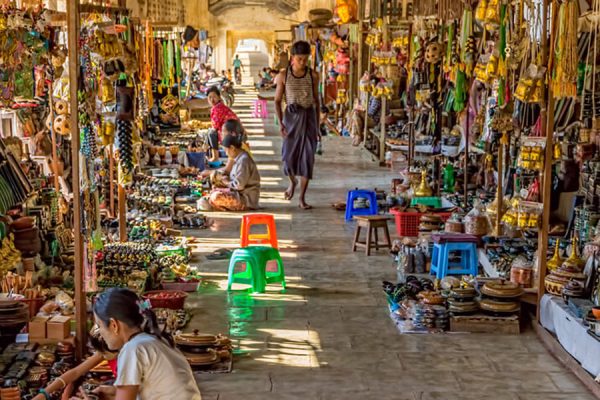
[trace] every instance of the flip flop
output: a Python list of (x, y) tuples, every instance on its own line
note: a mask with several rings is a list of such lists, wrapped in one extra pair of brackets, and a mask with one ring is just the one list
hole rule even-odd
[(205, 257), (209, 260), (226, 260), (230, 258), (232, 254), (232, 251), (228, 249), (223, 248), (215, 250), (212, 254), (210, 254)]
[(301, 206), (300, 204), (298, 207), (303, 210), (308, 210), (313, 209), (313, 206), (309, 205)]

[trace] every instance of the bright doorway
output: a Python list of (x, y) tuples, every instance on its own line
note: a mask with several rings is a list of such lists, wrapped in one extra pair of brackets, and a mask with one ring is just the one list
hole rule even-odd
[(259, 73), (262, 72), (262, 69), (270, 65), (270, 58), (266, 42), (261, 39), (243, 39), (238, 41), (233, 58), (237, 54), (242, 61), (244, 66), (243, 77), (243, 84), (252, 85), (259, 82)]

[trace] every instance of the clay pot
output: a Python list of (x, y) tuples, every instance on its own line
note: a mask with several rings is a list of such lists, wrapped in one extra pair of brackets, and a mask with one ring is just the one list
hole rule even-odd
[(554, 274), (550, 274), (545, 277), (544, 284), (546, 291), (551, 294), (558, 296), (562, 296), (562, 290), (564, 286), (568, 281), (569, 279), (558, 276)]
[(35, 267), (35, 259), (33, 258), (23, 258), (22, 261), (23, 267), (25, 271), (34, 271)]
[(28, 240), (14, 240), (14, 244), (16, 248), (20, 251), (25, 254), (35, 254), (40, 253), (42, 249), (42, 245), (39, 235), (36, 239), (32, 240), (26, 239)]
[(25, 229), (13, 230), (15, 241), (17, 241), (34, 240), (39, 237), (39, 231), (37, 227), (30, 227)]
[(20, 230), (27, 229), (33, 227), (35, 222), (35, 218), (31, 217), (21, 217), (11, 223), (10, 226), (13, 230)]

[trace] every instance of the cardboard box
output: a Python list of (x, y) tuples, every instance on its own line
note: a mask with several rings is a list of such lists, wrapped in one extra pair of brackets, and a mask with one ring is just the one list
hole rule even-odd
[(36, 316), (29, 321), (28, 328), (29, 338), (38, 339), (45, 339), (47, 336), (47, 323), (52, 317), (48, 317)]
[(72, 317), (64, 316), (55, 316), (50, 319), (47, 323), (47, 338), (49, 339), (64, 340), (70, 336), (71, 326), (70, 321)]

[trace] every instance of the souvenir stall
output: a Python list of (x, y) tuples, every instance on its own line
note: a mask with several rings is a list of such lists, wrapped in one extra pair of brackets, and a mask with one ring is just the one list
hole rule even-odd
[[(14, 1), (4, 1), (1, 5), (0, 38), (6, 45), (1, 48), (0, 171), (0, 283), (1, 287), (0, 318), (4, 384), (1, 396), (34, 394), (53, 377), (58, 376), (85, 355), (89, 319), (87, 303), (93, 294), (107, 287), (129, 287), (150, 300), (158, 311), (160, 318), (172, 332), (185, 326), (190, 317), (183, 307), (187, 291), (196, 291), (200, 281), (197, 270), (190, 265), (187, 239), (160, 218), (168, 197), (172, 197), (174, 214), (182, 211), (180, 226), (207, 226), (206, 220), (183, 203), (195, 200), (194, 194), (202, 192), (202, 183), (193, 172), (184, 182), (177, 177), (154, 177), (141, 174), (148, 160), (148, 149), (154, 145), (146, 127), (155, 93), (151, 84), (153, 60), (146, 39), (155, 44), (154, 36), (124, 8), (68, 3), (67, 15), (43, 9), (36, 1), (17, 7)], [(130, 210), (141, 209), (156, 214), (157, 218), (128, 212), (127, 202)], [(210, 362), (191, 357), (190, 362), (214, 364), (219, 358)], [(139, 175), (146, 193), (134, 184)], [(229, 349), (227, 343), (221, 342), (220, 351)], [(207, 347), (186, 338), (194, 346)], [(175, 171), (187, 168), (178, 164)]]
[[(399, 240), (395, 246), (398, 264), (398, 283), (383, 282), (392, 314), (401, 332), (476, 331), (518, 333), (522, 304), (536, 305), (540, 322), (581, 365), (583, 369), (595, 376), (600, 373), (596, 356), (600, 324), (597, 319), (597, 257), (598, 239), (597, 146), (595, 101), (596, 86), (597, 3), (590, 7), (572, 0), (553, 4), (546, 1), (505, 3), (491, 0), (466, 3), (422, 2), (413, 5), (411, 18), (372, 16), (365, 38), (371, 68), (360, 81), (359, 103), (371, 106), (373, 93), (386, 76), (375, 69), (383, 50), (395, 48), (398, 66), (408, 72), (407, 82), (398, 88), (403, 114), (393, 123), (370, 130), (383, 146), (378, 151), (398, 150), (403, 156), (386, 203), (397, 207), (393, 210)], [(382, 111), (381, 118), (395, 114), (382, 105), (375, 108)], [(454, 263), (461, 271), (448, 274)], [(426, 273), (435, 274), (437, 279), (419, 276)], [(462, 257), (451, 250), (461, 248)], [(401, 26), (395, 34), (391, 26)]]
[[(151, 47), (145, 50), (149, 53), (148, 61), (152, 67), (151, 74), (152, 97), (154, 101), (150, 111), (150, 124), (159, 127), (161, 131), (179, 130), (181, 124), (179, 117), (179, 113), (181, 100), (182, 62), (181, 29), (170, 26), (158, 26), (148, 23), (146, 27), (146, 46)], [(153, 41), (147, 39), (151, 37)]]

